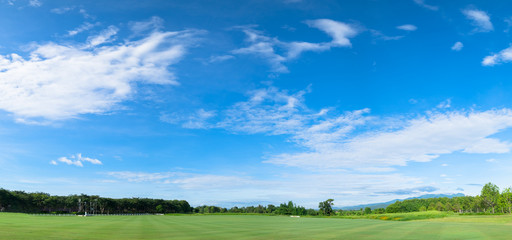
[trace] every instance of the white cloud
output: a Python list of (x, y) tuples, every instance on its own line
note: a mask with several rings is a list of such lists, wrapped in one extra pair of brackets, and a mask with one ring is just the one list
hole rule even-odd
[(441, 109), (450, 108), (451, 106), (451, 99), (448, 99), (438, 104), (436, 107)]
[(194, 113), (188, 116), (184, 117), (183, 115), (173, 114), (169, 114), (163, 113), (160, 117), (161, 121), (174, 124), (181, 123), (181, 126), (185, 128), (196, 129), (200, 129), (211, 128), (211, 127), (208, 121), (212, 118), (216, 116), (216, 111), (207, 111), (203, 109), (199, 109)]
[(416, 31), (417, 29), (418, 28), (414, 25), (410, 24), (404, 24), (406, 25), (397, 26), (396, 28), (401, 30), (410, 31)]
[(167, 179), (175, 175), (174, 173), (153, 173), (137, 172), (124, 171), (120, 172), (108, 172), (105, 174), (119, 179), (126, 180), (130, 182), (135, 182), (160, 181), (164, 179)]
[(441, 164), (441, 166), (446, 167), (449, 165), (447, 164)]
[(114, 41), (113, 37), (116, 35), (119, 30), (117, 27), (113, 26), (109, 26), (108, 28), (104, 30), (98, 35), (94, 36), (90, 36), (87, 40), (89, 47), (95, 47), (102, 44)]
[(492, 159), (487, 159), (484, 161), (492, 163), (498, 161), (496, 159), (490, 158)]
[(49, 163), (53, 165), (58, 165), (58, 162), (64, 163), (70, 165), (74, 165), (79, 167), (83, 167), (83, 162), (88, 162), (92, 164), (98, 165), (102, 165), (102, 163), (100, 160), (87, 157), (83, 157), (81, 153), (80, 153), (73, 155), (69, 158), (65, 157), (60, 157), (57, 161), (53, 160)]
[(162, 29), (163, 27), (164, 20), (162, 18), (155, 16), (154, 16), (149, 19), (145, 21), (131, 22), (130, 21), (129, 25), (132, 31), (135, 35), (138, 35), (143, 34), (148, 32), (152, 32), (156, 30)]
[(335, 46), (351, 46), (351, 43), (349, 39), (357, 35), (358, 31), (354, 27), (344, 23), (328, 19), (320, 19), (316, 20), (305, 21), (310, 27), (314, 27), (319, 29), (325, 32), (333, 38), (331, 44)]
[(475, 27), (474, 31), (479, 32), (486, 32), (493, 31), (494, 29), (489, 16), (486, 12), (476, 9), (466, 9), (462, 11), (464, 15), (465, 15), (467, 19), (471, 20), (473, 26), (475, 26)]
[(451, 48), (451, 50), (455, 51), (459, 51), (462, 50), (463, 46), (464, 45), (460, 42), (456, 42)]
[(440, 7), (426, 4), (424, 0), (413, 0), (416, 4), (420, 6), (430, 10), (437, 11), (439, 8)]
[(267, 162), (291, 166), (304, 167), (343, 168), (351, 168), (364, 166), (381, 167), (399, 165), (404, 167), (409, 161), (422, 162), (430, 161), (442, 154), (448, 154), (460, 151), (471, 153), (502, 153), (509, 152), (511, 147), (509, 143), (487, 137), (512, 126), (512, 111), (504, 109), (481, 112), (466, 112), (434, 113), (406, 121), (392, 131), (387, 130), (381, 131), (377, 130), (364, 133), (353, 137), (337, 136), (327, 141), (314, 141), (307, 145), (312, 151), (297, 153), (287, 153), (271, 157)]
[(99, 23), (91, 24), (93, 23), (86, 22), (84, 23), (78, 27), (72, 30), (68, 31), (68, 36), (74, 36), (82, 32), (92, 29), (94, 27), (99, 25)]
[[(207, 128), (222, 128), (235, 133), (280, 135), (284, 134), (305, 151), (270, 155), (265, 162), (274, 164), (317, 169), (350, 169), (363, 172), (374, 169), (378, 171), (389, 170), (393, 166), (405, 166), (409, 162), (426, 162), (437, 158), (441, 155), (458, 152), (473, 153), (508, 153), (512, 147), (510, 143), (488, 137), (512, 126), (512, 110), (507, 109), (483, 111), (484, 112), (472, 111), (431, 112), (412, 118), (405, 118), (401, 116), (384, 118), (368, 116), (370, 109), (365, 109), (337, 114), (324, 111), (320, 114), (307, 108), (304, 103), (304, 91), (293, 94), (270, 87), (251, 92), (248, 101), (239, 102), (225, 110), (220, 112), (216, 121), (201, 125)], [(450, 103), (444, 103), (442, 107), (447, 107)]]
[(219, 56), (212, 56), (208, 59), (208, 63), (215, 63), (222, 62), (232, 59), (236, 58), (232, 55), (221, 55)]
[[(363, 198), (370, 201), (388, 201), (396, 197), (397, 193), (407, 197), (433, 191), (434, 187), (426, 187), (419, 179), (398, 174), (354, 174), (345, 172), (337, 173), (307, 174), (285, 174), (265, 180), (256, 180), (249, 176), (239, 175), (225, 175), (172, 172), (151, 173), (145, 172), (109, 172), (105, 174), (112, 177), (134, 183), (149, 182), (161, 189), (180, 189), (180, 195), (186, 199), (190, 199), (192, 205), (200, 205), (204, 204), (225, 206), (242, 205), (251, 202), (278, 204), (292, 199), (301, 205), (316, 208), (319, 201), (329, 198), (337, 199), (336, 204), (340, 206), (354, 204), (360, 204), (359, 200)], [(386, 188), (386, 192), (381, 191)]]
[(485, 66), (492, 66), (498, 64), (504, 63), (512, 61), (512, 47), (509, 47), (499, 52), (499, 53), (487, 56), (482, 60), (482, 65)]
[(379, 39), (387, 41), (392, 40), (398, 40), (403, 38), (405, 36), (388, 36), (384, 34), (380, 31), (372, 29), (369, 30), (372, 35), (373, 36)]
[(110, 27), (97, 36), (90, 36), (86, 44), (66, 45), (51, 42), (41, 45), (33, 45), (29, 58), (24, 58), (15, 53), (0, 56), (0, 109), (12, 113), (19, 122), (31, 122), (40, 120), (51, 121), (75, 118), (84, 114), (99, 114), (111, 111), (123, 101), (132, 97), (136, 83), (168, 84), (177, 85), (174, 74), (168, 67), (179, 61), (185, 53), (188, 45), (200, 31), (190, 30), (175, 32), (167, 32), (155, 31), (137, 40), (126, 39), (122, 42), (114, 44), (107, 44), (113, 37), (118, 29), (114, 27)]
[(272, 70), (276, 72), (288, 72), (287, 68), (284, 64), (284, 62), (297, 58), (300, 54), (306, 51), (310, 51), (319, 52), (328, 50), (334, 47), (350, 47), (351, 45), (350, 38), (356, 36), (358, 32), (356, 28), (345, 23), (340, 22), (328, 19), (319, 19), (315, 20), (310, 20), (305, 22), (308, 26), (319, 29), (333, 38), (330, 42), (315, 43), (294, 41), (295, 42), (285, 42), (281, 41), (276, 38), (271, 38), (266, 36), (261, 32), (249, 27), (243, 27), (243, 31), (247, 36), (246, 40), (250, 45), (247, 47), (233, 50), (232, 54), (252, 54), (268, 61), (272, 67)]
[(34, 7), (38, 7), (42, 6), (42, 2), (38, 0), (30, 0), (29, 2), (29, 6)]
[(63, 14), (70, 11), (74, 9), (76, 7), (62, 7), (60, 8), (56, 8), (49, 10), (53, 13), (58, 14)]

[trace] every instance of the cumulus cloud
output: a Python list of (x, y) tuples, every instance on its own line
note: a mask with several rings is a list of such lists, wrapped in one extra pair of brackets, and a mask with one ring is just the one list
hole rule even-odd
[(485, 66), (491, 66), (495, 65), (512, 61), (512, 47), (509, 47), (505, 49), (496, 54), (493, 54), (485, 57), (482, 61), (482, 65)]
[(156, 30), (138, 39), (125, 39), (121, 42), (111, 43), (115, 37), (118, 29), (112, 26), (103, 31), (98, 35), (90, 36), (85, 44), (66, 45), (53, 42), (33, 45), (28, 57), (23, 57), (15, 53), (0, 56), (0, 109), (10, 113), (20, 122), (62, 120), (77, 117), (84, 114), (99, 114), (111, 111), (123, 101), (129, 99), (134, 92), (135, 83), (145, 83), (174, 85), (178, 84), (174, 72), (168, 68), (179, 61), (186, 52), (187, 46), (201, 31), (191, 30), (172, 32), (164, 32)]
[(463, 43), (459, 42), (456, 42), (451, 48), (451, 50), (455, 51), (459, 51), (462, 50), (463, 46)]
[(465, 15), (467, 19), (471, 20), (472, 25), (475, 27), (474, 31), (477, 32), (486, 32), (493, 31), (494, 29), (489, 16), (486, 12), (476, 9), (466, 9), (462, 11), (464, 15)]
[(319, 52), (328, 50), (334, 47), (350, 47), (351, 45), (350, 39), (359, 33), (355, 27), (345, 23), (327, 19), (318, 19), (316, 20), (310, 20), (305, 22), (309, 27), (316, 28), (324, 32), (333, 39), (329, 42), (314, 43), (298, 41), (288, 42), (281, 41), (276, 38), (267, 37), (260, 31), (256, 30), (251, 27), (242, 27), (243, 32), (246, 34), (246, 41), (250, 45), (243, 48), (233, 50), (232, 54), (250, 54), (264, 59), (269, 62), (274, 72), (288, 72), (288, 68), (284, 64), (284, 62), (297, 58), (301, 53), (308, 51)]
[(64, 163), (68, 165), (74, 165), (79, 167), (83, 167), (83, 163), (86, 162), (97, 165), (102, 165), (102, 163), (100, 160), (92, 158), (87, 157), (83, 157), (81, 153), (77, 153), (79, 154), (72, 155), (71, 157), (60, 157), (57, 161), (53, 160), (49, 163), (53, 165), (58, 165), (58, 162)]
[(414, 25), (410, 24), (404, 24), (406, 25), (402, 25), (395, 27), (398, 29), (406, 31), (416, 31), (417, 29), (418, 28)]

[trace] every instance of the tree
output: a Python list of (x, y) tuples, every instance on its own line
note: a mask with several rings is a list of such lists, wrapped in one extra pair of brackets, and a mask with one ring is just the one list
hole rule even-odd
[(495, 206), (496, 206), (499, 194), (499, 188), (495, 185), (489, 182), (482, 188), (481, 195), (483, 199), (483, 201), (486, 207), (488, 207), (492, 209), (492, 213), (495, 213)]
[(164, 213), (164, 209), (162, 205), (157, 205), (155, 209), (157, 213)]
[(504, 200), (504, 204), (506, 209), (508, 209), (508, 212), (511, 213), (512, 213), (512, 190), (510, 187), (503, 190), (505, 191), (502, 192), (502, 196)]
[(364, 212), (364, 214), (371, 214), (372, 212), (371, 208), (369, 207), (365, 207)]
[(334, 199), (329, 199), (325, 201), (319, 203), (319, 207), (320, 211), (323, 215), (331, 215), (333, 212), (332, 207)]

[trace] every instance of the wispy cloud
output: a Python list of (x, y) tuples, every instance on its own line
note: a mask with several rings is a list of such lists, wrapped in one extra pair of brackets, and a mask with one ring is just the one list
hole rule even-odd
[(388, 36), (383, 33), (380, 31), (372, 29), (369, 30), (372, 35), (373, 36), (378, 39), (387, 41), (392, 40), (398, 40), (403, 38), (404, 36), (399, 35), (397, 36)]
[[(270, 155), (265, 162), (274, 164), (317, 169), (350, 169), (363, 172), (368, 170), (381, 171), (392, 166), (403, 166), (410, 162), (428, 162), (442, 155), (461, 151), (467, 153), (508, 153), (512, 145), (490, 136), (512, 126), (512, 111), (508, 109), (482, 111), (457, 111), (445, 112), (431, 111), (413, 118), (405, 118), (401, 116), (384, 118), (377, 116), (369, 116), (369, 108), (340, 114), (329, 113), (329, 108), (316, 112), (308, 109), (304, 102), (304, 91), (293, 94), (270, 87), (251, 92), (248, 101), (239, 102), (225, 110), (221, 111), (215, 121), (207, 124), (202, 123), (205, 128), (222, 128), (236, 133), (280, 135), (288, 135), (290, 140), (307, 151)], [(445, 102), (442, 106), (445, 110), (449, 103)]]
[(436, 107), (442, 109), (450, 108), (451, 106), (451, 99), (448, 99), (444, 101), (437, 105)]
[(462, 50), (463, 46), (463, 43), (459, 42), (456, 42), (451, 48), (451, 50), (455, 51), (459, 51)]
[(115, 40), (114, 37), (117, 33), (119, 30), (117, 27), (113, 26), (109, 26), (108, 28), (104, 30), (99, 34), (95, 36), (89, 36), (87, 40), (89, 47), (95, 47)]
[(482, 65), (485, 66), (491, 66), (495, 65), (512, 61), (512, 47), (509, 47), (505, 49), (496, 54), (493, 54), (485, 57), (482, 61)]
[(431, 186), (424, 186), (420, 187), (412, 188), (400, 189), (391, 191), (377, 192), (378, 193), (385, 194), (404, 195), (419, 194), (435, 192), (435, 191), (439, 190), (439, 188)]
[(215, 111), (207, 111), (203, 109), (199, 109), (193, 114), (186, 116), (175, 114), (170, 114), (164, 113), (160, 116), (160, 120), (164, 122), (176, 124), (180, 123), (184, 128), (197, 129), (211, 128), (209, 120), (217, 115)]
[(208, 63), (215, 63), (222, 62), (236, 58), (232, 55), (221, 55), (219, 56), (212, 56), (208, 59)]
[[(153, 185), (158, 185), (159, 189), (166, 188), (172, 189), (179, 188), (184, 197), (191, 200), (191, 204), (197, 205), (208, 204), (214, 204), (224, 206), (232, 206), (233, 201), (243, 205), (248, 202), (267, 202), (275, 204), (292, 199), (301, 199), (301, 204), (310, 207), (317, 207), (319, 201), (327, 196), (338, 199), (337, 204), (344, 205), (359, 203), (361, 196), (370, 201), (386, 201), (396, 198), (397, 192), (404, 196), (413, 196), (423, 193), (437, 191), (435, 186), (426, 186), (418, 178), (410, 177), (399, 174), (356, 174), (344, 172), (340, 173), (304, 174), (287, 174), (264, 180), (259, 180), (249, 176), (239, 175), (202, 174), (181, 172), (135, 172), (125, 171), (123, 172), (109, 172), (105, 174), (117, 179), (133, 183), (149, 182)], [(382, 189), (389, 190), (383, 193)]]
[(98, 22), (94, 24), (87, 22), (86, 22), (84, 23), (78, 27), (72, 30), (68, 31), (68, 36), (74, 36), (80, 33), (91, 29), (101, 24)]
[(171, 32), (154, 31), (137, 40), (128, 39), (114, 44), (108, 44), (116, 36), (117, 27), (112, 26), (95, 36), (90, 36), (85, 44), (68, 45), (50, 42), (42, 45), (35, 44), (31, 49), (29, 58), (24, 58), (15, 53), (7, 55), (0, 55), (0, 78), (4, 80), (0, 84), (0, 109), (12, 113), (19, 122), (41, 122), (75, 118), (83, 114), (98, 114), (110, 111), (121, 102), (132, 97), (134, 82), (140, 82), (158, 84), (177, 84), (175, 75), (168, 67), (177, 62), (184, 56), (187, 48), (202, 31), (190, 30)]
[(87, 157), (83, 157), (81, 153), (77, 153), (79, 154), (72, 155), (70, 158), (66, 157), (60, 157), (57, 161), (53, 160), (49, 163), (53, 165), (58, 165), (58, 162), (64, 163), (68, 165), (74, 165), (79, 167), (83, 167), (83, 163), (86, 162), (97, 165), (102, 165), (102, 163), (100, 160), (92, 158)]
[(462, 12), (466, 17), (467, 19), (471, 20), (472, 25), (475, 27), (474, 31), (477, 32), (486, 32), (493, 31), (494, 29), (489, 16), (486, 12), (476, 9), (466, 9), (462, 10)]
[(406, 31), (416, 31), (417, 29), (418, 28), (414, 25), (410, 24), (404, 24), (406, 25), (402, 25), (395, 27), (398, 29)]
[(54, 8), (50, 10), (52, 13), (59, 14), (63, 14), (71, 11), (76, 8), (74, 7), (62, 7), (58, 8)]
[(130, 182), (148, 182), (159, 181), (170, 178), (176, 174), (168, 172), (166, 173), (156, 173), (136, 172), (126, 171), (122, 171), (120, 172), (107, 172), (106, 175), (114, 177), (118, 179), (126, 180)]
[(422, 7), (430, 10), (435, 11), (439, 10), (439, 7), (437, 6), (426, 4), (424, 0), (413, 0), (416, 4)]
[(37, 0), (29, 0), (29, 6), (34, 7), (39, 7), (43, 5), (41, 1)]
[(330, 42), (315, 43), (295, 41), (293, 42), (284, 42), (277, 39), (265, 36), (261, 31), (256, 30), (251, 27), (242, 27), (242, 31), (246, 34), (246, 41), (250, 45), (247, 47), (236, 49), (231, 52), (234, 54), (249, 54), (257, 56), (269, 62), (274, 72), (288, 72), (288, 68), (284, 64), (284, 62), (297, 58), (301, 53), (308, 51), (320, 52), (328, 50), (334, 47), (350, 47), (351, 45), (350, 39), (358, 34), (358, 31), (355, 27), (345, 23), (327, 19), (319, 19), (315, 20), (310, 20), (305, 22), (308, 26), (319, 29), (333, 38)]

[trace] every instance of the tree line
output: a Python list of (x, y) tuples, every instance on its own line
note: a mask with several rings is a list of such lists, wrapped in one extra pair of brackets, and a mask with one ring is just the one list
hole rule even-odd
[(170, 200), (141, 198), (125, 198), (117, 199), (101, 197), (96, 195), (85, 195), (53, 196), (47, 193), (38, 192), (32, 193), (27, 193), (23, 191), (11, 191), (0, 188), (0, 212), (44, 213), (75, 213), (82, 214), (86, 212), (90, 214), (107, 214), (130, 213), (191, 213), (193, 209), (186, 200)]
[(444, 211), (463, 213), (512, 213), (512, 190), (510, 187), (504, 189), (501, 193), (498, 187), (492, 183), (488, 183), (482, 187), (481, 195), (473, 196), (468, 196), (449, 198), (410, 199), (408, 200), (398, 201), (386, 207), (386, 212), (390, 213), (403, 212), (414, 212), (431, 210)]
[(148, 213), (193, 213), (206, 214), (215, 213), (248, 214), (296, 215), (301, 216), (307, 215), (314, 216), (321, 215), (325, 216), (336, 215), (357, 215), (425, 211), (429, 210), (446, 211), (462, 213), (512, 213), (512, 190), (509, 186), (501, 192), (495, 184), (487, 183), (482, 189), (480, 195), (449, 198), (445, 197), (439, 198), (413, 199), (398, 201), (384, 208), (372, 209), (368, 207), (364, 209), (345, 211), (339, 210), (335, 212), (332, 208), (334, 199), (330, 199), (320, 202), (317, 209), (307, 209), (290, 201), (276, 206), (272, 204), (265, 206), (260, 205), (254, 206), (224, 208), (216, 206), (204, 206), (191, 207), (186, 200), (170, 200), (143, 198), (124, 198), (118, 199), (106, 198), (95, 195), (85, 195), (53, 196), (43, 192), (28, 193), (21, 191), (11, 191), (0, 188), (0, 211), (32, 213), (73, 213), (82, 214), (86, 212), (90, 214)]

